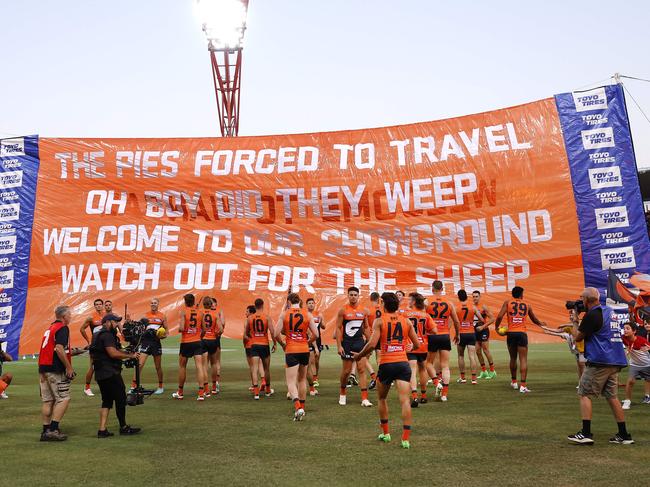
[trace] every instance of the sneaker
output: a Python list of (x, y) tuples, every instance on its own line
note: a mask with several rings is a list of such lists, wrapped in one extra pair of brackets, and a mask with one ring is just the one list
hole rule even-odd
[(265, 397), (271, 397), (274, 393), (274, 389), (270, 388), (268, 392), (265, 392)]
[(480, 379), (488, 379), (489, 377), (489, 375), (487, 371), (481, 371), (477, 378)]
[(377, 438), (378, 440), (387, 443), (391, 441), (391, 435), (382, 433), (383, 434), (379, 434)]
[(436, 387), (436, 391), (442, 391), (443, 387), (444, 387), (442, 383), (440, 382), (439, 381)]
[(642, 404), (650, 404), (650, 396), (646, 395), (642, 401)]
[(250, 386), (249, 386), (248, 390), (249, 392), (253, 392), (254, 391), (254, 387), (252, 385)]
[(594, 445), (593, 435), (591, 434), (586, 435), (581, 432), (583, 431), (578, 431), (576, 434), (567, 436), (567, 440), (571, 442), (583, 445)]
[(479, 382), (475, 379), (472, 379), (471, 382), (472, 385), (477, 385), (478, 383)]
[(220, 383), (217, 383), (216, 386), (216, 388), (212, 390), (217, 392), (214, 392), (212, 393), (219, 394), (221, 390)]
[(83, 392), (86, 396), (90, 397), (94, 397), (94, 394), (90, 388), (86, 389), (85, 388)]
[(126, 424), (126, 426), (120, 429), (119, 434), (122, 435), (134, 435), (140, 433), (141, 429), (142, 428), (132, 427)]
[(286, 397), (287, 400), (291, 400), (292, 399), (290, 394), (291, 393), (287, 392)]
[(363, 399), (361, 403), (362, 407), (371, 407), (374, 405), (367, 399)]
[(410, 442), (407, 440), (402, 440), (401, 443), (401, 447), (404, 449), (410, 449)]
[(215, 388), (214, 387), (211, 391), (212, 396), (213, 395), (217, 395), (218, 393), (217, 389)]
[(177, 391), (177, 392), (172, 393), (172, 397), (173, 399), (182, 400), (184, 396), (183, 395), (183, 394)]
[[(205, 400), (205, 396), (202, 394), (199, 395), (198, 394), (196, 400), (199, 401), (203, 401)], [(259, 398), (259, 396), (255, 396), (257, 397), (258, 400)]]
[(158, 387), (154, 392), (153, 394), (158, 395), (160, 395), (164, 393), (164, 388), (160, 387)]
[(530, 389), (525, 386), (521, 386), (519, 389), (519, 392), (523, 394), (530, 393), (531, 391)]
[(293, 420), (296, 421), (302, 421), (305, 415), (305, 411), (302, 408), (295, 411)]
[(490, 371), (489, 370), (487, 379), (493, 379), (497, 377), (497, 375), (496, 371)]
[(108, 431), (109, 430), (98, 430), (97, 435), (98, 438), (106, 438), (114, 436), (114, 434), (113, 433)]
[(458, 378), (456, 381), (457, 383), (464, 384), (468, 381), (467, 380), (463, 378)]
[(340, 395), (339, 398), (339, 402), (338, 400), (339, 405), (344, 406), (347, 404), (347, 396), (345, 395)]
[[(256, 395), (252, 398), (255, 400), (259, 400), (260, 398), (260, 396), (258, 395)], [(198, 401), (198, 398), (197, 399)]]
[(0, 399), (9, 399), (9, 396), (5, 393), (7, 392), (3, 392), (1, 393), (0, 394)]
[(445, 402), (449, 401), (448, 400), (447, 396), (446, 395), (442, 395), (440, 398), (440, 401)]
[(631, 406), (631, 400), (627, 399), (626, 399), (622, 401), (622, 409), (627, 410), (629, 410)]
[(418, 401), (421, 404), (426, 404), (428, 401), (429, 400), (425, 397), (420, 397)]
[(429, 385), (433, 384), (433, 379), (429, 378), (427, 382), (427, 385)]
[(376, 387), (377, 383), (375, 379), (372, 379), (369, 384), (368, 389), (370, 390), (374, 390)]
[(67, 435), (64, 434), (59, 431), (61, 430), (48, 430), (48, 431), (42, 434), (41, 437), (41, 441), (55, 442), (68, 440), (67, 439)]
[(634, 441), (629, 433), (627, 435), (623, 436), (619, 434), (617, 434), (611, 438), (609, 439), (609, 443), (627, 445), (634, 444)]
[(211, 394), (209, 390), (208, 391), (204, 391), (204, 397), (206, 398), (210, 397)]
[(354, 386), (358, 386), (359, 384), (358, 380), (355, 374), (351, 374), (349, 378), (349, 384)]
[(515, 381), (516, 382), (511, 382), (510, 386), (515, 390), (518, 390), (519, 388), (519, 386), (517, 382)]
[(319, 394), (318, 390), (313, 390), (315, 391), (311, 391), (310, 390), (309, 395), (313, 397), (320, 395)]
[(313, 384), (314, 386), (315, 387), (319, 387), (320, 385), (318, 380), (314, 380)]
[(413, 408), (417, 408), (419, 404), (418, 399), (416, 398), (412, 399), (411, 400), (411, 407)]

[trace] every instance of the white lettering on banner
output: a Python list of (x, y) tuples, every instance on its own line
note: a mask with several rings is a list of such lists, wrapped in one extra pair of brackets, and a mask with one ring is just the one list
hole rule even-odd
[(0, 193), (0, 198), (3, 202), (14, 201), (19, 200), (19, 195), (15, 192), (17, 191), (4, 191)]
[(12, 307), (10, 306), (2, 306), (4, 307), (0, 307), (0, 325), (8, 325), (11, 323), (12, 317)]
[(197, 246), (196, 248), (198, 252), (206, 252), (206, 241), (210, 238), (210, 247), (208, 251), (220, 253), (229, 253), (232, 249), (232, 234), (230, 230), (224, 229), (220, 230), (192, 230), (198, 237)]
[(10, 270), (6, 271), (0, 271), (0, 289), (12, 289), (14, 284), (14, 270)]
[(612, 164), (616, 162), (616, 158), (610, 154), (610, 152), (605, 151), (603, 152), (598, 152), (589, 154), (589, 158), (592, 163), (597, 164), (602, 164), (607, 163)]
[(20, 205), (21, 204), (17, 203), (12, 204), (0, 205), (0, 222), (13, 221), (18, 220), (20, 216)]
[(580, 92), (573, 92), (572, 94), (576, 109), (577, 112), (580, 112), (606, 109), (608, 105), (606, 93), (604, 87), (600, 87), (592, 90)]
[(17, 238), (16, 236), (0, 236), (0, 255), (14, 254), (16, 250), (16, 246)]
[[(366, 185), (360, 184), (353, 191), (347, 186), (328, 186), (317, 188), (312, 188), (309, 196), (305, 195), (304, 188), (286, 188), (276, 189), (276, 196), (282, 200), (284, 211), (284, 218), (291, 219), (297, 216), (302, 217), (307, 217), (308, 207), (315, 216), (330, 217), (342, 216), (342, 203), (347, 202), (352, 216), (359, 216), (360, 212), (359, 207), (361, 199), (365, 191)], [(295, 203), (298, 208), (298, 215), (295, 214), (294, 207)]]
[(370, 292), (377, 292), (381, 293), (388, 289), (394, 289), (396, 285), (396, 279), (392, 275), (396, 273), (396, 269), (390, 268), (370, 268), (366, 270), (367, 275), (359, 268), (347, 268), (338, 267), (329, 269), (330, 273), (336, 276), (336, 282), (337, 294), (344, 294), (349, 286), (354, 285), (362, 290), (366, 289)]
[(16, 187), (21, 187), (23, 179), (23, 171), (21, 170), (19, 171), (14, 171), (0, 172), (0, 188), (5, 189)]
[(620, 167), (618, 166), (612, 166), (610, 167), (596, 168), (588, 169), (589, 178), (591, 189), (598, 189), (614, 187), (622, 187), (622, 181)]
[(83, 152), (80, 156), (77, 152), (63, 153), (56, 153), (54, 157), (60, 162), (60, 175), (61, 179), (67, 179), (69, 176), (69, 169), (72, 169), (72, 178), (79, 179), (82, 174), (87, 178), (104, 178), (107, 176), (100, 171), (104, 166), (103, 158), (105, 154), (104, 151), (95, 151), (93, 152)]
[(86, 214), (112, 214), (114, 206), (117, 209), (116, 214), (123, 214), (125, 211), (128, 198), (128, 194), (124, 191), (120, 192), (118, 197), (116, 197), (116, 192), (112, 190), (108, 191), (102, 190), (90, 190), (86, 199), (86, 206), (85, 210)]
[(127, 171), (136, 178), (175, 177), (178, 172), (178, 160), (180, 157), (180, 152), (176, 150), (168, 151), (118, 151), (116, 154), (116, 176), (122, 179)]
[(20, 156), (25, 155), (25, 146), (23, 136), (18, 138), (10, 138), (0, 139), (0, 157), (5, 157)]
[(606, 245), (618, 245), (626, 243), (629, 243), (630, 236), (624, 236), (624, 234), (621, 230), (621, 232), (612, 232), (602, 233), (601, 236), (604, 241)]
[(55, 254), (68, 254), (94, 252), (133, 251), (141, 251), (145, 249), (152, 249), (157, 252), (177, 252), (180, 227), (176, 226), (156, 225), (150, 233), (144, 225), (123, 225), (119, 226), (100, 226), (95, 237), (89, 236), (90, 231), (88, 227), (68, 227), (45, 229), (43, 242), (44, 246), (44, 255)]
[(215, 176), (220, 176), (244, 174), (270, 174), (275, 173), (280, 174), (296, 172), (310, 172), (318, 170), (319, 158), (319, 148), (310, 146), (302, 147), (282, 147), (277, 150), (273, 149), (265, 149), (258, 151), (241, 149), (236, 151), (230, 150), (203, 150), (197, 151), (194, 164), (194, 175), (198, 177), (206, 175), (202, 168), (209, 168), (209, 173)]
[(589, 114), (587, 115), (582, 115), (581, 117), (585, 125), (590, 126), (600, 125), (608, 123), (608, 117), (602, 114)]
[(610, 191), (608, 192), (596, 193), (597, 198), (599, 199), (601, 204), (610, 203), (622, 203), (622, 196), (619, 195), (617, 191)]
[[(238, 264), (222, 263), (212, 263), (208, 264), (198, 263), (180, 263), (176, 265), (174, 275), (174, 290), (188, 290), (192, 289), (205, 290), (209, 290), (214, 289), (227, 290), (229, 286), (230, 276), (231, 272), (237, 270)], [(217, 274), (221, 274), (220, 284), (217, 284)]]
[(250, 291), (256, 290), (258, 285), (262, 283), (267, 284), (268, 291), (283, 292), (290, 290), (297, 292), (302, 285), (310, 294), (315, 292), (313, 285), (316, 273), (314, 269), (310, 267), (270, 266), (255, 264), (251, 266), (248, 289)]
[(606, 229), (628, 227), (629, 225), (627, 209), (625, 206), (616, 206), (618, 207), (598, 208), (595, 209), (596, 225), (598, 229)]
[(145, 262), (139, 263), (123, 263), (85, 264), (65, 266), (61, 266), (62, 280), (62, 290), (63, 294), (93, 291), (110, 291), (115, 289), (116, 282), (118, 290), (143, 290), (147, 288), (153, 290), (158, 289), (160, 274), (160, 263), (149, 264)]
[(402, 182), (384, 183), (389, 213), (396, 213), (398, 202), (401, 207), (402, 211), (421, 210), (461, 205), (465, 203), (465, 195), (477, 191), (477, 179), (474, 173), (459, 174), (433, 177)]
[[(261, 192), (257, 190), (220, 190), (215, 192), (217, 216), (221, 219), (231, 218), (246, 219), (255, 219), (263, 217), (264, 211)], [(197, 192), (197, 206), (201, 194)], [(194, 212), (196, 215), (196, 208)]]
[(623, 247), (607, 249), (600, 249), (602, 269), (604, 270), (611, 269), (634, 268), (636, 265), (634, 251), (632, 245), (627, 247)]
[(595, 129), (581, 131), (581, 135), (584, 149), (589, 150), (611, 147), (615, 146), (614, 136), (612, 127), (603, 127)]
[(244, 237), (245, 253), (249, 255), (262, 256), (292, 256), (295, 250), (300, 257), (305, 257), (307, 254), (303, 251), (304, 247), (303, 237), (300, 233), (293, 231), (277, 231), (272, 233), (268, 230), (245, 230)]

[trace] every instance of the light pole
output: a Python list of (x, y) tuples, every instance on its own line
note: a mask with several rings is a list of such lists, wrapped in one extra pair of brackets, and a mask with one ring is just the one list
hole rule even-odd
[(208, 49), (210, 56), (221, 133), (224, 138), (238, 136), (243, 39), (246, 28), (246, 18), (249, 0), (196, 0), (196, 10), (201, 23), (202, 29), (208, 39)]

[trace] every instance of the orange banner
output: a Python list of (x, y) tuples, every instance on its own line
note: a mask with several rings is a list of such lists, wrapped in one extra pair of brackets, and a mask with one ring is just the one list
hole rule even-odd
[(258, 296), (270, 301), (273, 312), (278, 314), (290, 287), (315, 297), (331, 331), (337, 309), (345, 302), (345, 288), (357, 284), (366, 300), (371, 291), (394, 290), (429, 292), (433, 279), (445, 280), (447, 292), (480, 290), (495, 313), (513, 285), (522, 285), (538, 316), (554, 325), (565, 321), (564, 300), (576, 297), (584, 281), (575, 207), (568, 165), (555, 103), (552, 98), (512, 108), (446, 120), (375, 129), (266, 137), (171, 139), (40, 139), (40, 168), (33, 233), (26, 318), (21, 337), (21, 354), (35, 351), (58, 303), (73, 305), (76, 324), (91, 314), (93, 298), (111, 299), (119, 312), (127, 302), (132, 318), (145, 314), (150, 299), (157, 296), (173, 327), (178, 324), (178, 309), (184, 293), (215, 296), (226, 313), (226, 336), (240, 337), (245, 307)]

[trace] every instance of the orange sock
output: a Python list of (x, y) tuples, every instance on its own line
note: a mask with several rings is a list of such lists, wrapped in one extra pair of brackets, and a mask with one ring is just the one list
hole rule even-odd
[(380, 419), (380, 424), (383, 434), (389, 434), (389, 428), (388, 419)]
[(409, 425), (403, 425), (402, 440), (404, 441), (408, 441), (410, 437), (411, 430), (411, 426)]
[(446, 396), (447, 396), (448, 390), (448, 384), (444, 384), (443, 382), (443, 386), (442, 390), (441, 395)]
[(253, 385), (253, 392), (254, 396), (259, 396), (259, 389), (258, 385)]
[(489, 370), (492, 372), (494, 372), (495, 368), (494, 369), (494, 365), (495, 364), (491, 363), (489, 365)]
[(185, 389), (181, 386), (179, 386), (177, 392), (179, 395), (183, 395), (183, 390)]
[(302, 408), (304, 410), (306, 405), (306, 401), (304, 400), (299, 400), (300, 408)]
[(438, 377), (436, 377), (433, 379), (433, 383), (435, 387), (437, 387), (440, 381)]
[(262, 378), (261, 381), (261, 387), (264, 388), (266, 384), (266, 382), (265, 378)]
[(416, 390), (412, 390), (411, 395), (412, 399), (417, 399), (417, 392)]
[(203, 387), (199, 387), (198, 390), (198, 396), (200, 397), (204, 396), (204, 391)]
[(427, 398), (426, 387), (425, 389), (421, 389), (421, 398), (425, 398), (425, 399)]
[(293, 401), (294, 408), (297, 412), (298, 409), (300, 409), (300, 402), (297, 397)]
[(520, 382), (520, 386), (522, 387), (526, 387), (526, 382), (527, 381), (523, 380)]
[(340, 389), (340, 395), (341, 395), (345, 396), (347, 391), (347, 388), (345, 386), (341, 386)]
[(461, 373), (460, 374), (460, 378), (464, 380), (465, 378), (465, 373), (463, 372)]
[(90, 383), (86, 382), (85, 385), (85, 389), (90, 389)]
[(361, 389), (361, 399), (363, 400), (367, 400), (368, 398), (368, 393), (367, 389)]
[(471, 379), (472, 381), (476, 381), (477, 380), (477, 376), (476, 373), (472, 373), (471, 375)]
[(314, 381), (318, 381), (318, 375), (314, 375), (313, 378)]
[(268, 394), (272, 393), (271, 392), (271, 388), (269, 384), (268, 383), (265, 387), (265, 392)]
[(137, 386), (137, 384), (135, 380), (132, 380), (131, 386), (132, 388), (136, 388)]
[(486, 367), (483, 363), (483, 365), (481, 365), (481, 369), (484, 373), (486, 371)]
[(216, 383), (217, 385), (216, 381), (213, 381), (212, 384), (212, 388), (215, 389), (216, 389)]
[(163, 383), (164, 382), (160, 381), (159, 380), (158, 387), (162, 389), (163, 387)]
[(311, 393), (315, 392), (315, 388), (313, 384), (311, 385), (310, 386), (310, 391)]
[(204, 394), (209, 394), (210, 392), (209, 384), (208, 383), (204, 383), (204, 388), (203, 386)]

